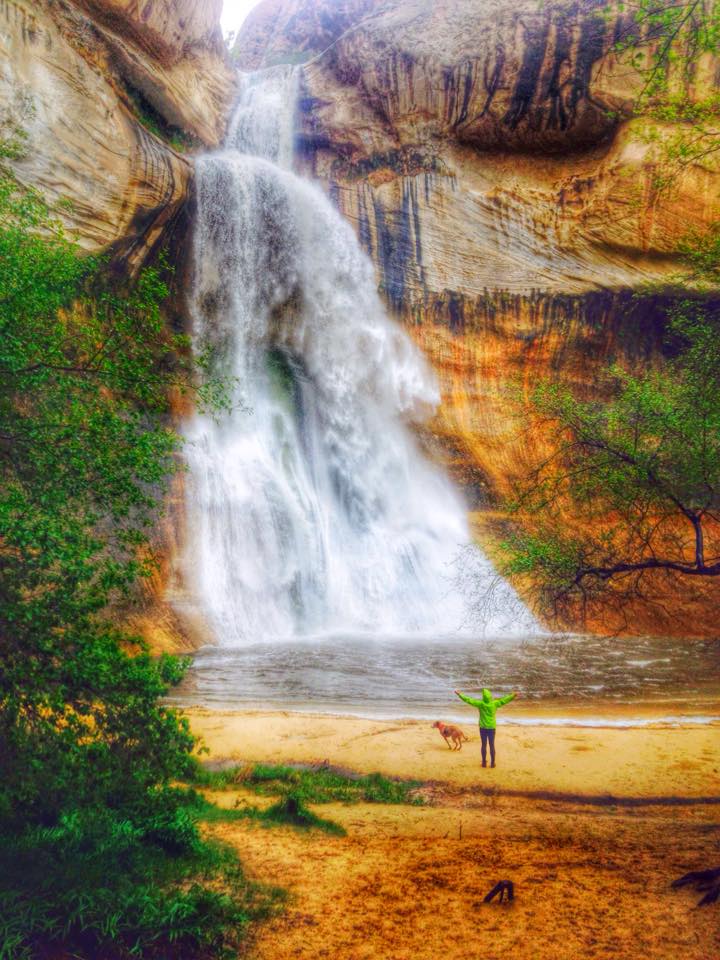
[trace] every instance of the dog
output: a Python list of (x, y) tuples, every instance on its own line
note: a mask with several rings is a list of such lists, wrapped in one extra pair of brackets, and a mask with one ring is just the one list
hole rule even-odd
[[(431, 727), (438, 729), (448, 746), (452, 750), (461, 750), (463, 741), (469, 741), (469, 739), (458, 727), (446, 724), (441, 721), (436, 721)], [(452, 740), (454, 746), (450, 745)]]

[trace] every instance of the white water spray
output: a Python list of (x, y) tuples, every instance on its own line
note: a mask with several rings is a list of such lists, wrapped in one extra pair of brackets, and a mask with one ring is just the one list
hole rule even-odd
[[(184, 574), (202, 615), (221, 645), (328, 632), (416, 633), (457, 631), (465, 618), (464, 604), (453, 587), (453, 563), (469, 539), (464, 505), (440, 470), (425, 460), (407, 423), (425, 418), (440, 400), (432, 375), (411, 340), (387, 316), (376, 290), (372, 267), (350, 227), (318, 187), (291, 172), (296, 73), (287, 67), (249, 76), (232, 121), (226, 149), (198, 160), (192, 313), (195, 349), (215, 348), (221, 372), (236, 379), (233, 412), (216, 420), (198, 413), (187, 428), (190, 475), (188, 547)], [(518, 603), (512, 589), (505, 587), (508, 605)]]

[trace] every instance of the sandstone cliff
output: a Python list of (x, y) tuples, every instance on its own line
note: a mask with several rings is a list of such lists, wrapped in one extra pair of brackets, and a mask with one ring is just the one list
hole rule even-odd
[(1, 0), (0, 5), (0, 136), (5, 142), (20, 135), (24, 146), (12, 169), (21, 182), (38, 186), (51, 201), (70, 201), (63, 216), (83, 247), (91, 251), (113, 247), (132, 267), (140, 263), (186, 200), (191, 172), (190, 162), (168, 143), (173, 137), (215, 146), (222, 135), (234, 83), (217, 24), (221, 0), (150, 0), (142, 5), (133, 0)]
[[(647, 364), (659, 355), (658, 313), (650, 298), (640, 310), (630, 296), (647, 280), (661, 281), (677, 269), (677, 241), (687, 230), (701, 230), (720, 216), (720, 178), (712, 162), (685, 165), (670, 191), (657, 189), (658, 145), (674, 137), (674, 130), (631, 115), (642, 78), (613, 49), (628, 25), (621, 10), (609, 18), (594, 0), (537, 4), (531, 0), (265, 0), (248, 20), (236, 44), (236, 60), (246, 69), (283, 62), (302, 63), (301, 150), (305, 166), (325, 183), (376, 264), (378, 282), (389, 303), (431, 359), (440, 378), (444, 401), (430, 431), (466, 490), (485, 534), (502, 528), (502, 515), (492, 512), (532, 460), (547, 450), (545, 437), (522, 432), (507, 394), (518, 381), (528, 388), (540, 378), (561, 379), (592, 396), (600, 367), (611, 359)], [(716, 84), (718, 64), (708, 58), (699, 63), (690, 95)], [(638, 606), (632, 627), (638, 631), (659, 629), (654, 612)], [(713, 612), (694, 610), (699, 632), (712, 628)]]

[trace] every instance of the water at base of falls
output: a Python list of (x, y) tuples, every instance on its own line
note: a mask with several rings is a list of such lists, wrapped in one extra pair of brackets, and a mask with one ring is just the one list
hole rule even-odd
[(424, 637), (382, 637), (345, 634), (326, 637), (296, 638), (271, 644), (250, 643), (234, 648), (210, 645), (198, 653), (184, 681), (171, 694), (172, 701), (184, 707), (199, 704), (209, 708), (348, 714), (379, 718), (413, 717), (475, 723), (478, 717), (452, 694), (454, 687), (470, 694), (488, 685), (496, 696), (518, 690), (522, 696), (501, 714), (500, 723), (584, 724), (606, 726), (664, 722), (720, 721), (720, 666), (716, 641), (630, 637), (504, 637), (499, 641), (461, 636), (439, 639)]
[[(232, 382), (232, 412), (214, 417), (198, 413), (187, 427), (188, 487), (188, 540), (183, 575), (198, 610), (221, 646), (335, 631), (412, 634), (460, 629), (468, 614), (455, 582), (455, 566), (469, 539), (464, 504), (442, 472), (423, 457), (409, 424), (426, 418), (440, 399), (426, 362), (402, 330), (388, 318), (377, 293), (372, 267), (351, 229), (320, 188), (290, 171), (295, 74), (287, 68), (249, 77), (232, 121), (226, 149), (198, 160), (192, 310), (195, 351), (213, 350), (215, 371)], [(503, 584), (497, 618), (487, 626), (490, 633), (508, 632), (521, 607), (512, 589)], [(490, 564), (477, 552), (473, 561), (490, 577)]]

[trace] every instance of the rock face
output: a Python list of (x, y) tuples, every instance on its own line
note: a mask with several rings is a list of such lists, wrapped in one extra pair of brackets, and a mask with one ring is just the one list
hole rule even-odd
[[(565, 381), (592, 397), (599, 368), (610, 360), (648, 364), (659, 356), (659, 314), (650, 299), (639, 311), (631, 294), (647, 280), (661, 281), (677, 270), (677, 242), (686, 231), (703, 229), (720, 216), (720, 176), (711, 163), (684, 166), (669, 191), (657, 188), (658, 145), (676, 132), (630, 114), (643, 79), (613, 53), (615, 41), (629, 27), (622, 12), (607, 17), (595, 0), (543, 4), (518, 0), (267, 0), (252, 13), (236, 43), (235, 57), (246, 70), (281, 62), (302, 63), (301, 156), (306, 168), (324, 182), (375, 262), (379, 284), (389, 303), (431, 359), (440, 378), (444, 402), (430, 430), (482, 516), (485, 533), (503, 520), (494, 510), (532, 461), (548, 450), (546, 437), (522, 434), (507, 394), (518, 383), (528, 389), (542, 378)], [(718, 62), (700, 62), (690, 96), (716, 84)], [(640, 632), (659, 628), (652, 611), (639, 605), (632, 626)]]
[(25, 140), (20, 158), (11, 165), (19, 181), (39, 187), (51, 201), (69, 200), (63, 216), (83, 247), (92, 251), (112, 247), (132, 268), (140, 263), (181, 208), (187, 196), (191, 172), (189, 161), (175, 151), (161, 134), (174, 127), (213, 146), (220, 139), (232, 90), (232, 75), (223, 55), (215, 21), (220, 3), (192, 3), (188, 0), (138, 3), (115, 0), (71, 3), (67, 0), (1, 0), (0, 5), (0, 98), (4, 105), (0, 134), (6, 142), (20, 135)]
[[(375, 262), (379, 284), (392, 308), (431, 359), (440, 379), (444, 401), (426, 437), (459, 478), (490, 542), (503, 517), (497, 508), (515, 480), (547, 447), (547, 438), (520, 433), (507, 393), (518, 382), (527, 389), (540, 378), (561, 379), (592, 397), (599, 368), (611, 358), (632, 364), (655, 362), (659, 351), (657, 314), (650, 300), (639, 310), (631, 295), (645, 280), (661, 280), (675, 271), (677, 239), (688, 230), (703, 228), (720, 216), (718, 173), (709, 162), (684, 166), (670, 191), (657, 190), (657, 144), (675, 133), (630, 115), (641, 80), (613, 54), (614, 39), (628, 28), (621, 11), (606, 17), (598, 0), (563, 0), (542, 5), (526, 0), (264, 0), (250, 16), (233, 53), (245, 70), (285, 61), (302, 65), (300, 161), (325, 184)], [(179, 138), (212, 148), (222, 136), (235, 86), (216, 25), (222, 0), (0, 0), (0, 149), (15, 141), (23, 148), (2, 160), (23, 183), (37, 185), (51, 201), (70, 200), (62, 214), (85, 250), (109, 250), (131, 270), (140, 265), (185, 209), (192, 178), (191, 161), (179, 151)], [(167, 607), (148, 606), (136, 620), (158, 647), (175, 643), (176, 625)], [(716, 85), (720, 67), (709, 59), (699, 63), (689, 95)], [(658, 629), (651, 610), (637, 608), (632, 626), (639, 631)], [(699, 631), (716, 631), (711, 610), (692, 611)], [(161, 594), (171, 574), (169, 565), (154, 592)]]
[(457, 0), (414, 0), (386, 3), (369, 0), (335, 3), (324, 0), (266, 0), (249, 19), (238, 42), (240, 66), (252, 68), (301, 55), (313, 59), (309, 74), (319, 71), (342, 86), (360, 87), (363, 101), (384, 124), (384, 134), (404, 143), (419, 142), (437, 136), (484, 148), (564, 151), (599, 142), (611, 132), (618, 121), (610, 113), (629, 106), (632, 88), (610, 68), (601, 74), (593, 69), (603, 59), (621, 22), (609, 25), (595, 3), (564, 3), (542, 6), (524, 2)]

